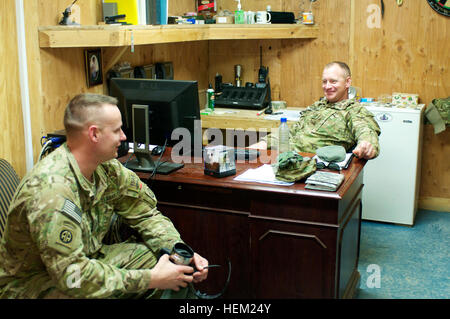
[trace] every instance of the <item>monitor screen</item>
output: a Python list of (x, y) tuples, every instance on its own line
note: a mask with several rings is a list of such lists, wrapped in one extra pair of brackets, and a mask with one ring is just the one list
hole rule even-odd
[[(200, 112), (197, 81), (168, 80), (158, 79), (134, 78), (112, 78), (110, 82), (110, 95), (118, 99), (118, 106), (122, 114), (123, 130), (126, 135), (129, 142), (134, 142), (133, 128), (132, 105), (148, 105), (148, 116), (149, 138), (150, 144), (163, 146), (167, 140), (167, 146), (173, 146), (181, 141), (182, 137), (179, 139), (171, 139), (172, 133), (176, 128), (186, 128), (190, 133), (191, 144), (192, 150), (194, 145), (194, 120), (200, 120)], [(136, 142), (142, 143), (141, 138), (146, 134), (140, 131), (140, 134), (136, 134)]]

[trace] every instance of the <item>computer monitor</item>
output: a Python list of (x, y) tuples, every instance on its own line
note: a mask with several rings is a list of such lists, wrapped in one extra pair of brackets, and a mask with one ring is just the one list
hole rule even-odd
[[(127, 137), (127, 141), (134, 143), (134, 150), (137, 160), (129, 162), (128, 168), (139, 171), (152, 172), (155, 168), (151, 155), (148, 149), (148, 144), (173, 146), (182, 140), (172, 138), (172, 131), (178, 128), (184, 128), (189, 132), (188, 136), (181, 137), (191, 139), (187, 142), (183, 141), (191, 149), (185, 150), (191, 152), (194, 148), (194, 134), (195, 120), (200, 120), (200, 112), (197, 81), (192, 81), (132, 78), (112, 78), (110, 82), (110, 95), (118, 98), (118, 106), (122, 114), (123, 130)], [(156, 168), (155, 173), (166, 174), (183, 166), (183, 164), (165, 162)], [(144, 149), (137, 148), (137, 144), (145, 144)]]

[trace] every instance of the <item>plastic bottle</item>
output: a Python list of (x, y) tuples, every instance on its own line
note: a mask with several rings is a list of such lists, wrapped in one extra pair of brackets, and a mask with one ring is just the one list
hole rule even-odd
[(212, 84), (210, 83), (208, 88), (206, 91), (207, 97), (206, 102), (207, 100), (207, 104), (205, 108), (210, 110), (212, 113), (214, 110), (214, 89), (212, 88)]
[(281, 119), (281, 123), (279, 127), (279, 146), (278, 148), (279, 154), (289, 151), (289, 128), (287, 124), (287, 119), (283, 117)]
[(237, 9), (237, 11), (235, 11), (235, 15), (234, 16), (235, 19), (234, 23), (237, 24), (244, 24), (245, 22), (244, 16), (244, 12), (241, 8), (241, 5), (240, 0), (234, 0), (238, 2)]

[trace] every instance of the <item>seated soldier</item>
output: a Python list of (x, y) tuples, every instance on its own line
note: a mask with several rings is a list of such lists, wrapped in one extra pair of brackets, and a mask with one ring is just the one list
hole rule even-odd
[[(325, 66), (322, 78), (322, 86), (325, 96), (302, 112), (298, 121), (291, 127), (289, 137), (290, 151), (315, 153), (318, 148), (330, 145), (342, 145), (348, 152), (354, 147), (353, 152), (358, 158), (372, 159), (379, 155), (379, 146), (378, 137), (380, 129), (372, 114), (354, 99), (349, 99), (348, 89), (351, 85), (351, 76), (349, 67), (344, 62), (332, 62)], [(265, 149), (277, 145), (277, 133), (266, 135), (259, 143), (251, 145), (250, 148)]]
[[(177, 297), (192, 297), (189, 283), (206, 280), (208, 260), (195, 253), (193, 259), (197, 272), (191, 266), (177, 265), (171, 262), (167, 254), (158, 259), (161, 248), (171, 249), (175, 243), (183, 241), (171, 221), (157, 210), (157, 202), (153, 193), (139, 178), (135, 173), (127, 169), (116, 159), (119, 146), (126, 138), (121, 128), (122, 122), (116, 99), (108, 96), (93, 94), (80, 94), (70, 101), (65, 111), (64, 120), (67, 142), (38, 162), (22, 180), (9, 209), (6, 230), (0, 242), (0, 298), (97, 298), (160, 297), (167, 292), (178, 291)], [(124, 242), (107, 245), (102, 242), (116, 215), (140, 235), (142, 243), (133, 242), (131, 238)]]

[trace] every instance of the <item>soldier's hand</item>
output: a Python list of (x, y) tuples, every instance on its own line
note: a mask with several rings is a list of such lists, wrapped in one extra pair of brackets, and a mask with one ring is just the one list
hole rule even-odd
[(208, 268), (203, 268), (209, 265), (208, 260), (207, 260), (201, 256), (196, 253), (194, 253), (193, 261), (195, 266), (198, 271), (196, 271), (193, 275), (193, 279), (194, 283), (197, 283), (202, 281), (206, 279), (208, 274)]
[(370, 142), (366, 141), (360, 141), (357, 146), (353, 151), (354, 154), (359, 158), (370, 159), (374, 157), (376, 153), (376, 152), (374, 148)]
[(160, 289), (170, 289), (178, 291), (182, 288), (187, 287), (188, 283), (192, 282), (193, 278), (192, 274), (194, 270), (193, 267), (182, 265), (177, 265), (173, 263), (169, 260), (169, 255), (164, 254), (159, 260), (153, 269), (151, 269), (151, 279), (149, 287), (151, 289), (157, 288)]

